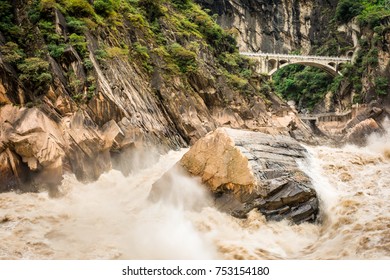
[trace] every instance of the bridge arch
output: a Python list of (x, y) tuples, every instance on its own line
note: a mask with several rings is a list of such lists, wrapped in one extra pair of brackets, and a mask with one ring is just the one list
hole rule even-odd
[(342, 76), (341, 72), (339, 70), (339, 66), (343, 63), (339, 63), (337, 64), (333, 62), (332, 62), (328, 64), (316, 63), (317, 62), (307, 61), (292, 62), (282, 61), (285, 63), (280, 63), (282, 62), (281, 60), (278, 66), (268, 71), (268, 75), (271, 76), (276, 72), (282, 68), (283, 68), (289, 65), (293, 65), (295, 64), (315, 67), (325, 71), (331, 75), (335, 77), (339, 75)]

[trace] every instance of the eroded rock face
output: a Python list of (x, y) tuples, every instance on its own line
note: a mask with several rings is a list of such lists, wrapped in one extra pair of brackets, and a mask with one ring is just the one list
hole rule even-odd
[[(166, 61), (153, 53), (150, 58), (154, 69), (152, 73), (144, 67), (143, 63), (135, 63), (126, 56), (117, 55), (103, 59), (95, 54), (101, 50), (101, 45), (113, 45), (107, 28), (107, 33), (84, 30), (88, 52), (88, 60), (77, 52), (77, 48), (67, 45), (61, 58), (51, 57), (42, 34), (37, 31), (34, 49), (45, 51), (41, 58), (49, 63), (48, 71), (52, 77), (52, 81), (39, 88), (19, 79), (18, 70), (0, 51), (0, 109), (3, 113), (10, 109), (4, 104), (12, 104), (16, 106), (12, 114), (2, 113), (6, 118), (0, 119), (0, 126), (4, 127), (2, 143), (18, 156), (27, 169), (28, 177), (37, 178), (38, 174), (54, 175), (49, 181), (50, 185), (58, 182), (65, 171), (71, 171), (81, 180), (86, 181), (95, 180), (103, 172), (114, 166), (128, 173), (132, 166), (123, 163), (133, 156), (133, 150), (139, 148), (139, 143), (164, 149), (173, 149), (191, 144), (219, 126), (227, 125), (235, 128), (254, 129), (262, 129), (275, 126), (274, 121), (268, 112), (269, 106), (262, 96), (258, 96), (256, 87), (252, 85), (250, 91), (240, 92), (232, 87), (225, 76), (221, 74), (216, 58), (212, 50), (202, 44), (197, 54), (198, 70), (188, 75), (167, 75)], [(123, 45), (131, 46), (145, 38), (144, 31), (138, 28), (128, 21), (124, 21), (124, 25), (117, 35)], [(19, 20), (28, 17), (28, 7), (30, 3), (14, 2), (14, 17), (23, 30), (33, 30), (32, 22)], [(53, 9), (55, 31), (66, 40), (71, 35), (67, 29), (66, 17), (57, 9)], [(167, 26), (161, 30), (166, 38), (171, 38), (172, 31)], [(280, 107), (283, 102), (270, 96), (273, 106)], [(0, 33), (0, 47), (6, 43), (4, 36)], [(25, 108), (36, 106), (36, 111)], [(289, 133), (284, 127), (280, 133)], [(45, 175), (39, 181), (44, 181)]]
[(9, 149), (7, 149), (0, 151), (0, 192), (9, 191), (13, 190), (18, 189), (20, 185), (27, 181), (26, 172), (26, 167), (18, 156)]
[(372, 134), (374, 133), (378, 133), (382, 132), (382, 129), (374, 119), (370, 118), (365, 120), (364, 120), (359, 123), (351, 128), (349, 132), (346, 136), (346, 141), (349, 143), (355, 144), (360, 146), (364, 146), (367, 142), (367, 137)]
[[(9, 105), (1, 108), (0, 113), (0, 141), (3, 146), (7, 148), (3, 154), (3, 161), (2, 168), (8, 170), (8, 174), (12, 174), (11, 179), (11, 183), (12, 187), (7, 187), (3, 190), (17, 189), (26, 182), (28, 177), (32, 178), (35, 185), (43, 182), (48, 185), (58, 185), (62, 179), (63, 169), (64, 146), (65, 141), (63, 136), (60, 131), (59, 126), (37, 109), (21, 109)], [(28, 190), (34, 188), (29, 185)]]
[(215, 205), (220, 209), (240, 218), (245, 218), (248, 213), (255, 208), (271, 220), (289, 219), (296, 223), (316, 221), (318, 212), (318, 199), (308, 176), (299, 169), (296, 160), (304, 158), (305, 149), (292, 138), (278, 135), (274, 136), (262, 133), (220, 128), (198, 140), (192, 148), (184, 155), (179, 164), (192, 175), (199, 176), (204, 184), (208, 187), (214, 197)]
[(241, 51), (279, 53), (287, 53), (293, 50), (299, 49), (305, 53), (309, 52), (313, 44), (320, 42), (322, 39), (327, 37), (328, 28), (325, 28), (333, 16), (331, 11), (336, 7), (337, 1), (332, 0), (328, 1), (319, 0), (311, 1), (277, 0), (273, 1), (253, 0), (195, 0), (204, 7), (211, 10), (213, 14), (217, 14), (219, 23), (225, 28), (230, 30), (237, 35), (238, 44)]
[(86, 182), (96, 180), (103, 173), (113, 168), (113, 161), (119, 165), (120, 159), (113, 160), (114, 156), (124, 150), (129, 151), (134, 147), (139, 146), (142, 141), (137, 135), (137, 131), (129, 128), (126, 123), (111, 121), (107, 123), (102, 127), (98, 127), (87, 114), (81, 110), (62, 118), (60, 122), (55, 122), (37, 108), (20, 108), (10, 105), (0, 107), (0, 191), (20, 190), (25, 191), (37, 191), (43, 188), (54, 190), (61, 182), (65, 172), (73, 172), (79, 180)]

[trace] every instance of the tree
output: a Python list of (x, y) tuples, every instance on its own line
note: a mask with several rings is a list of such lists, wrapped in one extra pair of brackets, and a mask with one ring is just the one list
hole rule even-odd
[(346, 23), (350, 21), (353, 18), (358, 15), (362, 12), (364, 8), (361, 2), (361, 0), (341, 0), (340, 2), (339, 0), (336, 10), (336, 20), (341, 23)]

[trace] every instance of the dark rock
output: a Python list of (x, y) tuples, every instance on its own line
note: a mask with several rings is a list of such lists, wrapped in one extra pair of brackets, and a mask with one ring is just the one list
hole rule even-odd
[(270, 220), (277, 220), (288, 219), (295, 223), (300, 223), (305, 221), (316, 222), (318, 211), (318, 199), (309, 177), (300, 170), (296, 161), (304, 159), (305, 149), (292, 138), (278, 135), (270, 135), (262, 133), (229, 129), (218, 129), (199, 140), (182, 158), (180, 165), (191, 174), (199, 176), (204, 184), (208, 187), (214, 198), (214, 205), (219, 209), (239, 218), (245, 218), (250, 211), (258, 210)]
[(27, 168), (18, 155), (17, 155), (7, 148), (6, 150), (0, 152), (0, 192), (2, 192), (14, 190), (21, 189), (25, 187), (24, 183), (27, 181), (27, 174), (26, 170)]

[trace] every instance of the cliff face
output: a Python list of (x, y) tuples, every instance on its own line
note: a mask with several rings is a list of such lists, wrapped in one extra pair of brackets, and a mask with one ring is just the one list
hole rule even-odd
[(218, 22), (225, 28), (230, 29), (233, 33), (237, 35), (238, 44), (241, 51), (279, 53), (288, 53), (293, 50), (301, 50), (302, 53), (309, 53), (313, 45), (320, 44), (329, 34), (328, 23), (333, 15), (332, 12), (337, 4), (336, 0), (325, 1), (325, 0), (304, 1), (298, 0), (275, 0), (271, 1), (257, 0), (241, 0), (237, 1), (229, 0), (216, 1), (210, 0), (196, 0), (202, 5), (213, 13), (218, 14)]
[[(226, 43), (229, 39), (209, 18), (200, 8), (189, 1), (189, 6), (176, 6), (168, 1), (144, 1), (101, 11), (101, 6), (92, 6), (93, 1), (80, 1), (81, 7), (71, 6), (77, 2), (55, 1), (21, 1), (3, 1), (0, 14), (4, 15), (0, 31), (0, 129), (1, 191), (21, 188), (25, 190), (36, 190), (43, 186), (55, 186), (61, 181), (63, 172), (74, 172), (79, 180), (87, 181), (94, 180), (103, 172), (115, 166), (127, 173), (133, 167), (128, 163), (136, 152), (146, 146), (161, 149), (182, 147), (192, 142), (218, 126), (223, 125), (239, 128), (265, 129), (275, 124), (267, 114), (267, 107), (280, 105), (277, 100), (272, 103), (257, 92), (255, 86), (242, 77), (234, 74), (234, 65), (227, 71), (218, 60), (217, 56), (237, 57), (234, 44)], [(208, 44), (215, 41), (214, 35), (224, 41), (213, 48)], [(208, 22), (214, 29), (211, 35), (203, 25)], [(191, 13), (194, 18), (192, 23), (185, 20)], [(288, 133), (286, 128), (280, 133)], [(225, 47), (230, 50), (220, 50)]]
[[(349, 108), (355, 103), (369, 103), (374, 101), (386, 107), (390, 105), (390, 89), (389, 38), (390, 32), (388, 28), (389, 22), (389, 6), (385, 4), (356, 1), (355, 5), (360, 6), (358, 11), (348, 7), (348, 1), (326, 0), (275, 0), (271, 1), (257, 0), (224, 0), (220, 1), (208, 0), (195, 0), (212, 13), (217, 15), (218, 22), (236, 36), (240, 51), (279, 53), (288, 53), (292, 51), (298, 51), (303, 54), (314, 54), (328, 56), (353, 56), (354, 66), (347, 68), (343, 79), (331, 96), (331, 107), (340, 110), (345, 110)], [(323, 110), (321, 102), (317, 107), (319, 111)], [(384, 12), (377, 13), (380, 9)], [(344, 5), (344, 9), (339, 8)]]

